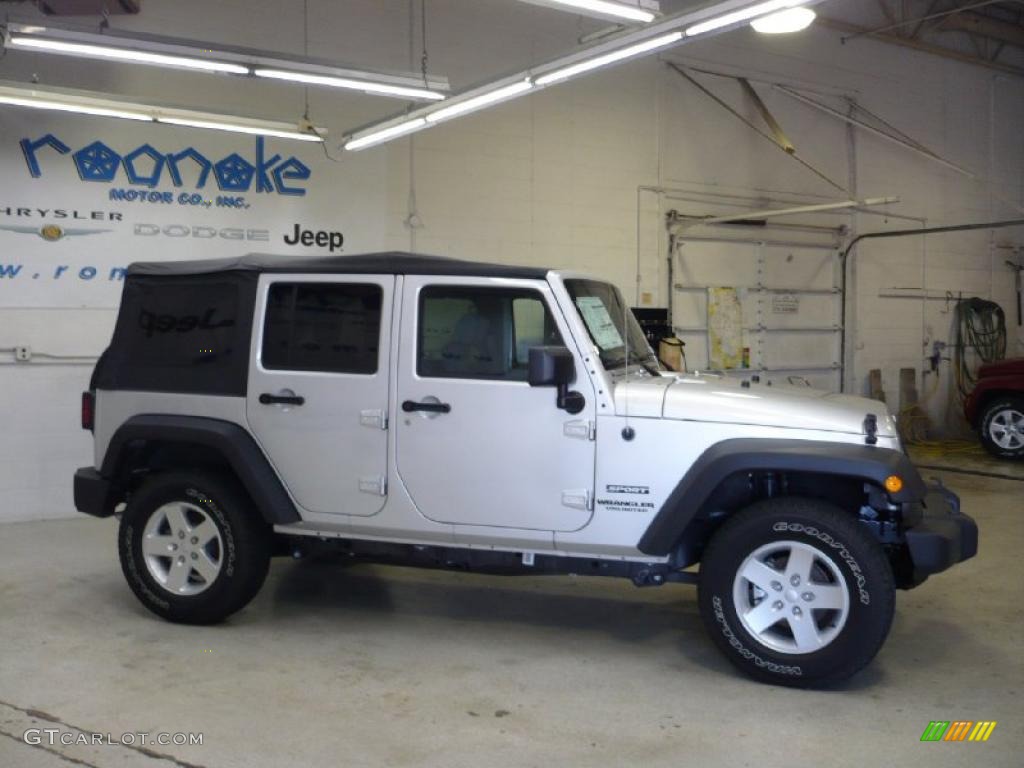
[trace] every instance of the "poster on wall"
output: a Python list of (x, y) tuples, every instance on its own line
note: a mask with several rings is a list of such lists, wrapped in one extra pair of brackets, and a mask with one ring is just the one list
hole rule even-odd
[(214, 131), (4, 108), (0, 112), (0, 307), (117, 307), (127, 265), (135, 261), (170, 260), (232, 257), (254, 252), (301, 256), (366, 252), (380, 249), (384, 239), (384, 186), (367, 180), (382, 177), (384, 173), (354, 173), (352, 165), (329, 161), (319, 144)]
[(709, 367), (713, 370), (729, 370), (744, 367), (743, 345), (742, 304), (739, 293), (735, 287), (709, 287), (707, 304), (709, 344)]

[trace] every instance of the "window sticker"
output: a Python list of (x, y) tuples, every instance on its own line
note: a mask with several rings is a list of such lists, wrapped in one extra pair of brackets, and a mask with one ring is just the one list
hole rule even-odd
[(605, 350), (623, 347), (624, 342), (607, 309), (600, 297), (582, 296), (576, 299), (577, 306), (597, 345)]

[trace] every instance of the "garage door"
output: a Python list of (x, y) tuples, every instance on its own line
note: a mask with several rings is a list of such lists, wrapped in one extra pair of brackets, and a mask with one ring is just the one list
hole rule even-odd
[(839, 284), (839, 253), (831, 237), (827, 243), (677, 235), (674, 242), (674, 273), (671, 310), (676, 334), (685, 341), (689, 370), (720, 370), (729, 375), (761, 374), (772, 381), (806, 381), (816, 387), (838, 391), (842, 306)]

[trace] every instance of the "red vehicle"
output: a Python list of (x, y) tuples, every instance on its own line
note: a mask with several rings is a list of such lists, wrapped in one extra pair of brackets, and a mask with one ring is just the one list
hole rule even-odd
[(965, 417), (978, 431), (982, 443), (988, 451), (997, 457), (1011, 459), (1024, 459), (1024, 358), (1017, 358), (982, 365), (979, 370), (976, 386), (965, 402)]

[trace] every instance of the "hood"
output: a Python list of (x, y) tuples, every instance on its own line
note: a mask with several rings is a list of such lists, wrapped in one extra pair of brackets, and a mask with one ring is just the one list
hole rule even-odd
[(856, 396), (834, 394), (808, 387), (759, 383), (744, 387), (738, 379), (702, 374), (653, 377), (618, 382), (615, 389), (616, 414), (642, 417), (739, 424), (863, 434), (863, 422), (868, 413), (878, 416), (878, 436), (896, 437), (895, 424), (884, 403)]
[(978, 371), (978, 379), (997, 376), (1024, 376), (1024, 358), (1014, 358), (983, 364)]

